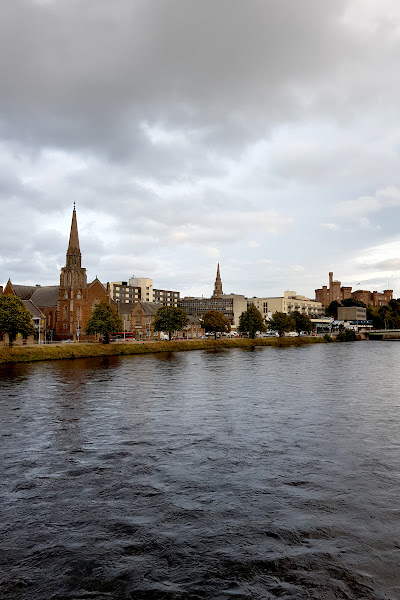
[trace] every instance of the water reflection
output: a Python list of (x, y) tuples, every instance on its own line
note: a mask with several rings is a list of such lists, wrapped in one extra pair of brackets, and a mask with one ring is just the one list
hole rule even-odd
[(231, 350), (92, 359), (0, 367), (2, 525), (0, 563), (0, 597), (23, 600), (89, 598), (393, 598), (400, 597), (398, 568), (399, 498), (399, 382), (395, 372), (400, 346), (382, 342), (283, 349)]

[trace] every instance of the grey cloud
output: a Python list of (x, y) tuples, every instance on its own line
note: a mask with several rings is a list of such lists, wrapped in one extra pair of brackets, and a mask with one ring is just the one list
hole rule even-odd
[(385, 271), (400, 271), (400, 257), (391, 259), (380, 261), (373, 263), (367, 263), (359, 265), (361, 268), (370, 270), (375, 269)]
[[(193, 286), (190, 282), (214, 282), (214, 262), (204, 253), (207, 244), (220, 253), (222, 262), (235, 261), (223, 273), (228, 288), (238, 291), (236, 281), (261, 293), (288, 286), (308, 294), (320, 283), (312, 281), (312, 272), (325, 273), (328, 263), (345, 261), (368, 245), (384, 243), (396, 226), (399, 206), (379, 203), (379, 191), (393, 185), (400, 189), (397, 120), (399, 98), (398, 71), (400, 42), (396, 31), (400, 14), (386, 21), (387, 0), (376, 5), (374, 21), (365, 27), (363, 4), (345, 0), (332, 2), (277, 0), (162, 1), (148, 0), (71, 0), (43, 1), (15, 0), (3, 3), (0, 25), (0, 199), (4, 223), (0, 237), (0, 268), (6, 280), (12, 272), (23, 281), (33, 278), (58, 280), (58, 263), (64, 262), (72, 204), (76, 199), (84, 267), (103, 280), (129, 277), (131, 268), (159, 278), (166, 287)], [(276, 260), (259, 279), (259, 257)], [(370, 217), (373, 227), (361, 229), (354, 217)], [(378, 209), (370, 211), (359, 199), (372, 198)], [(304, 274), (289, 269), (293, 264), (305, 265)], [(325, 231), (333, 225), (340, 225), (340, 233)], [(275, 215), (270, 222), (261, 215)]]
[(359, 49), (360, 41), (339, 22), (347, 2), (341, 1), (322, 5), (317, 0), (305, 0), (301, 3), (253, 0), (245, 5), (237, 0), (222, 0), (217, 3), (171, 0), (167, 3), (148, 1), (130, 2), (99, 0), (92, 2), (61, 1), (40, 6), (27, 1), (17, 0), (3, 7), (0, 37), (0, 73), (3, 82), (1, 108), (3, 136), (20, 139), (24, 144), (46, 143), (51, 146), (92, 147), (93, 151), (133, 155), (143, 142), (137, 123), (142, 119), (179, 127), (200, 126), (208, 133), (208, 145), (257, 136), (274, 122), (297, 118), (304, 109), (297, 88), (307, 88), (331, 72), (341, 55), (342, 65), (352, 54), (357, 64), (362, 60)]

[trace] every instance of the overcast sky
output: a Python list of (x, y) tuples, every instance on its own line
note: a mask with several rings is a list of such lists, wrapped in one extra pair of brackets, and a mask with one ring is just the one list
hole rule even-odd
[(83, 265), (90, 281), (97, 275), (103, 281), (125, 280), (133, 275), (153, 278), (155, 287), (178, 290), (185, 295), (211, 295), (219, 259), (224, 291), (260, 296), (279, 295), (289, 289), (314, 298), (314, 289), (328, 283), (329, 270), (347, 286), (375, 290), (392, 287), (397, 298), (400, 294), (400, 1), (391, 0), (0, 0), (0, 283), (58, 284), (60, 267), (64, 265), (74, 200), (76, 204)]

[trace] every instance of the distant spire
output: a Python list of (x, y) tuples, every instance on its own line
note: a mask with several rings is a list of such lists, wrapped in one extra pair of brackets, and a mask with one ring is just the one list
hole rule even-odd
[(223, 296), (222, 283), (220, 275), (220, 273), (219, 262), (217, 268), (217, 273), (215, 283), (213, 296), (212, 297), (220, 298)]
[(67, 257), (66, 266), (81, 267), (81, 253), (80, 251), (79, 240), (77, 222), (75, 203), (74, 201), (74, 206), (73, 211), (71, 227), (69, 243), (67, 253)]

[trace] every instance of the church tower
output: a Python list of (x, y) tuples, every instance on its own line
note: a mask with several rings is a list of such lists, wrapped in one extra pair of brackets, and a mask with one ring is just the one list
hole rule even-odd
[(74, 204), (69, 243), (66, 255), (66, 265), (61, 270), (60, 278), (59, 301), (59, 311), (57, 323), (57, 334), (61, 337), (70, 337), (79, 334), (84, 328), (87, 317), (86, 313), (87, 311), (88, 287), (87, 282), (86, 269), (81, 267), (81, 254), (79, 245), (79, 241), (75, 203)]
[(221, 277), (220, 276), (220, 271), (219, 264), (218, 262), (217, 272), (214, 289), (214, 292), (212, 296), (214, 298), (222, 298), (223, 294)]

